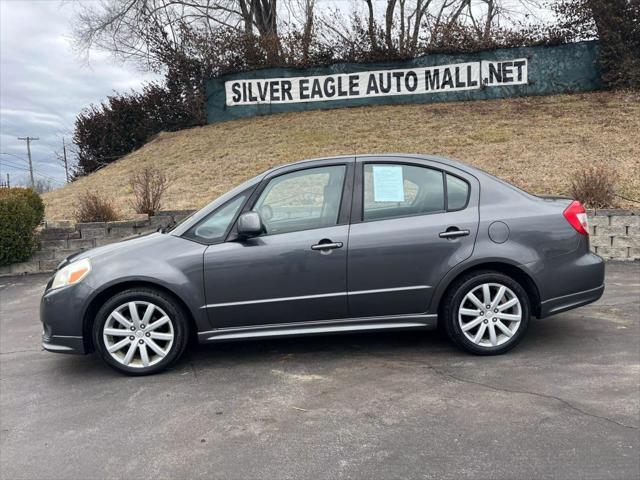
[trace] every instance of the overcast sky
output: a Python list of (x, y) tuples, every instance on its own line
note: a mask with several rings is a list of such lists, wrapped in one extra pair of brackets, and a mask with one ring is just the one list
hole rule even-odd
[(124, 92), (138, 87), (144, 82), (154, 79), (154, 75), (141, 73), (132, 66), (115, 62), (109, 54), (93, 52), (88, 60), (74, 51), (71, 36), (71, 21), (78, 6), (72, 2), (57, 0), (0, 0), (0, 178), (4, 181), (9, 171), (13, 184), (24, 183), (28, 180), (25, 142), (16, 137), (40, 137), (31, 144), (36, 177), (51, 179), (57, 187), (64, 183), (64, 170), (55, 153), (61, 153), (63, 136), (70, 145), (75, 116), (85, 107), (93, 103), (98, 103), (114, 91)]
[(40, 140), (32, 142), (32, 156), (35, 169), (42, 178), (52, 177), (57, 185), (65, 180), (64, 170), (54, 152), (61, 152), (63, 135), (70, 144), (75, 116), (83, 107), (99, 102), (114, 91), (127, 91), (154, 77), (141, 73), (132, 66), (115, 63), (108, 54), (92, 53), (88, 61), (73, 50), (70, 24), (76, 5), (58, 0), (0, 0), (0, 174), (3, 181), (9, 171), (12, 184), (27, 180), (26, 143), (16, 138), (26, 136), (39, 137)]

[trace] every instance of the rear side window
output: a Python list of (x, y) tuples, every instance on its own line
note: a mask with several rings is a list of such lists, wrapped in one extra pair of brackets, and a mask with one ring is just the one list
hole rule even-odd
[(445, 200), (443, 175), (441, 171), (425, 167), (411, 165), (391, 164), (364, 164), (364, 197), (363, 220), (375, 220), (439, 212), (443, 212), (445, 208)]
[(447, 210), (449, 211), (462, 209), (466, 207), (469, 195), (469, 186), (467, 182), (457, 177), (447, 174), (446, 173), (447, 191)]

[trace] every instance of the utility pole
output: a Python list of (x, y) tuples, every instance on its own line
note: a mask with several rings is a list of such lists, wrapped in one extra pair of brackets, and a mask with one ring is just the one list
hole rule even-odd
[(27, 142), (27, 147), (28, 159), (30, 174), (30, 181), (32, 189), (35, 186), (32, 161), (30, 146), (30, 142), (35, 140), (39, 140), (39, 138), (37, 137), (32, 137), (26, 136), (28, 137), (18, 137), (18, 140), (23, 140)]
[(67, 159), (66, 150), (65, 140), (63, 136), (63, 157), (65, 170), (66, 178), (66, 182), (69, 183), (69, 176)]

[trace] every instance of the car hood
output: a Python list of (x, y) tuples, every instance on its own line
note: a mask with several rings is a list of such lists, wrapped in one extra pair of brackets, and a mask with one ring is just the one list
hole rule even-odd
[(86, 258), (92, 258), (106, 256), (116, 255), (120, 252), (125, 252), (130, 253), (134, 250), (141, 248), (145, 249), (150, 248), (158, 248), (163, 241), (166, 241), (169, 235), (157, 232), (156, 232), (127, 239), (110, 244), (78, 252), (70, 255), (58, 265), (58, 269), (74, 261)]

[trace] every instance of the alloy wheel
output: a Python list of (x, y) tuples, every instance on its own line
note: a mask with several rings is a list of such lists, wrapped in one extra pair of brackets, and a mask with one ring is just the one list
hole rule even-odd
[(152, 303), (144, 301), (133, 301), (122, 304), (112, 311), (104, 324), (103, 333), (104, 344), (109, 355), (119, 363), (127, 367), (144, 368), (152, 366), (163, 360), (170, 352), (174, 342), (174, 327), (171, 318), (158, 306)]
[(521, 325), (522, 317), (522, 307), (519, 299), (511, 289), (499, 283), (485, 283), (475, 287), (464, 296), (458, 311), (458, 320), (460, 328), (467, 339), (476, 345), (489, 348), (503, 345), (513, 337)]

